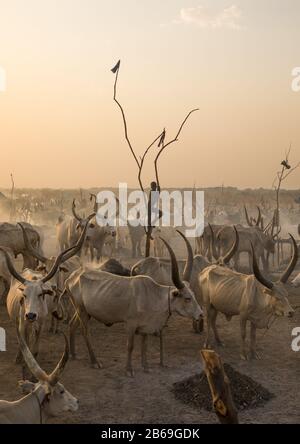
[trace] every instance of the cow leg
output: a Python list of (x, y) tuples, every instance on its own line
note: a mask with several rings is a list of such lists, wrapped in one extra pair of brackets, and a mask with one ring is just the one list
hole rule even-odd
[(268, 273), (269, 269), (268, 271), (268, 262), (265, 257), (264, 253), (262, 253), (261, 258), (262, 263), (263, 267), (263, 269), (264, 273)]
[(246, 360), (247, 360), (246, 343), (246, 326), (247, 320), (244, 318), (240, 318), (241, 339), (241, 354), (240, 352), (241, 359)]
[(159, 335), (160, 343), (160, 365), (161, 367), (165, 367), (164, 358), (164, 335), (163, 330), (161, 330)]
[(127, 376), (131, 376), (132, 377), (134, 376), (134, 372), (132, 366), (132, 354), (134, 347), (134, 343), (135, 329), (131, 329), (128, 331), (127, 344), (127, 357), (126, 372)]
[(34, 341), (32, 349), (32, 353), (35, 358), (37, 358), (39, 351), (39, 346), (40, 338), (42, 330), (42, 326), (40, 323), (37, 327), (37, 330), (35, 331), (33, 335), (34, 337)]
[(78, 316), (76, 311), (69, 324), (70, 345), (70, 351), (71, 359), (76, 359), (75, 342), (75, 333), (80, 323), (79, 317)]
[(141, 245), (141, 241), (139, 241), (137, 245), (137, 252), (138, 256), (142, 256)]
[(90, 364), (92, 368), (102, 368), (102, 364), (101, 361), (98, 361), (95, 355), (91, 344), (89, 331), (88, 328), (88, 322), (90, 318), (90, 317), (84, 309), (80, 309), (78, 316), (83, 336), (86, 343), (86, 345), (88, 349), (90, 360)]
[(257, 352), (256, 351), (256, 327), (251, 321), (250, 330), (250, 359), (259, 359), (259, 356)]
[(240, 265), (240, 260), (239, 253), (236, 253), (234, 256), (234, 266), (235, 270), (237, 270), (238, 272)]
[(133, 240), (132, 242), (132, 258), (135, 258), (136, 256), (136, 244)]
[(252, 273), (253, 273), (252, 259), (252, 255), (249, 251), (248, 253), (249, 268), (249, 272)]
[(211, 314), (212, 306), (210, 305), (206, 307), (206, 325), (207, 329), (206, 334), (206, 338), (204, 344), (204, 348), (210, 348), (210, 339), (211, 321)]
[(148, 336), (147, 334), (143, 334), (141, 338), (141, 356), (142, 366), (144, 370), (144, 372), (149, 372), (149, 369), (147, 359), (147, 352), (148, 340)]
[(224, 346), (224, 345), (220, 339), (217, 329), (216, 322), (218, 311), (213, 307), (211, 307), (211, 309), (210, 313), (211, 319), (210, 318), (212, 328), (214, 333), (216, 344), (220, 346)]

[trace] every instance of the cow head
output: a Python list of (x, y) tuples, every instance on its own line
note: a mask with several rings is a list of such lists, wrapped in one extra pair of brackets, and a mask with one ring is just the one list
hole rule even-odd
[(164, 243), (169, 252), (171, 260), (171, 271), (172, 279), (175, 289), (171, 289), (171, 310), (182, 316), (192, 318), (196, 320), (203, 316), (203, 312), (196, 299), (194, 293), (190, 287), (190, 282), (193, 264), (193, 251), (191, 245), (185, 236), (178, 229), (177, 231), (185, 241), (188, 252), (188, 256), (184, 270), (182, 280), (180, 277), (177, 260), (174, 252), (169, 244), (162, 238), (160, 238)]
[(20, 381), (19, 384), (24, 393), (34, 393), (39, 401), (43, 416), (48, 417), (58, 416), (67, 411), (76, 411), (78, 408), (78, 400), (69, 392), (65, 388), (59, 381), (61, 375), (68, 360), (69, 354), (69, 348), (67, 339), (64, 334), (65, 344), (65, 349), (61, 358), (54, 371), (49, 375), (43, 370), (42, 370), (30, 351), (26, 343), (17, 329), (17, 331), (20, 347), (25, 362), (33, 376), (37, 379), (38, 383), (33, 383), (29, 381)]
[[(27, 279), (16, 270), (10, 256), (4, 248), (0, 247), (0, 249), (4, 254), (6, 261), (7, 267), (13, 277), (22, 284), (17, 289), (21, 292), (20, 303), (23, 307), (24, 314), (26, 321), (32, 322), (37, 321), (39, 317), (44, 318), (48, 312), (47, 307), (48, 305), (45, 296), (47, 295), (55, 296), (55, 292), (57, 285), (52, 281), (61, 264), (79, 252), (83, 244), (89, 219), (88, 219), (79, 239), (75, 245), (61, 252), (55, 259), (51, 260), (47, 259), (48, 267), (51, 262), (51, 268), (45, 275), (39, 274), (34, 275), (32, 280)], [(26, 237), (25, 230), (23, 230), (24, 240)]]
[(72, 212), (74, 217), (77, 221), (76, 229), (79, 230), (83, 230), (87, 223), (88, 223), (89, 227), (94, 228), (95, 226), (95, 224), (89, 221), (97, 214), (94, 211), (92, 218), (91, 215), (86, 218), (84, 217), (80, 217), (77, 212), (76, 209), (75, 199), (74, 197), (72, 204)]
[(286, 316), (290, 317), (293, 315), (294, 311), (290, 304), (288, 300), (288, 292), (285, 285), (289, 277), (293, 271), (296, 265), (298, 258), (298, 251), (296, 242), (292, 235), (290, 234), (291, 239), (293, 244), (293, 254), (289, 264), (286, 269), (282, 274), (279, 280), (275, 282), (273, 282), (265, 278), (261, 273), (259, 269), (254, 251), (252, 244), (251, 243), (253, 263), (253, 268), (254, 274), (256, 278), (264, 287), (263, 292), (270, 296), (270, 303), (273, 313), (277, 316)]

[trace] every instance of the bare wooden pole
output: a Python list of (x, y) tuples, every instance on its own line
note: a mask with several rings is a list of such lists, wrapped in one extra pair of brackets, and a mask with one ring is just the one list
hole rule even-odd
[(215, 351), (206, 349), (202, 349), (200, 352), (204, 363), (206, 375), (212, 396), (212, 401), (214, 410), (221, 424), (238, 424), (238, 417), (237, 410), (233, 401), (230, 385), (230, 382), (225, 372), (220, 356)]
[[(132, 155), (138, 168), (138, 180), (141, 191), (144, 191), (144, 187), (142, 181), (142, 171), (145, 159), (149, 151), (157, 141), (159, 150), (155, 158), (154, 163), (155, 173), (156, 179), (155, 189), (159, 194), (161, 189), (160, 186), (158, 170), (158, 161), (162, 153), (166, 147), (178, 141), (181, 132), (186, 122), (192, 113), (199, 109), (192, 109), (186, 116), (182, 122), (174, 138), (165, 143), (166, 130), (164, 129), (148, 146), (141, 157), (138, 158), (129, 137), (126, 117), (124, 109), (117, 97), (117, 87), (120, 65), (120, 59), (115, 66), (111, 70), (115, 75), (114, 89), (113, 98), (121, 112), (123, 123), (125, 139)], [(151, 206), (151, 188), (149, 192), (148, 206), (145, 197), (145, 205), (148, 209), (147, 226), (145, 229), (146, 237), (146, 250), (145, 255), (147, 258), (150, 254), (150, 245), (152, 228), (151, 223), (151, 211), (148, 210)], [(155, 182), (152, 182), (151, 187), (153, 192), (154, 188), (152, 186)]]

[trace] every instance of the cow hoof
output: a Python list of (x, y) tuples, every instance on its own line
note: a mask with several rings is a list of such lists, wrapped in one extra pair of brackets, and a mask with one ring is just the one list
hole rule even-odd
[(225, 347), (225, 343), (221, 341), (216, 341), (216, 345), (220, 347)]
[(240, 358), (245, 361), (249, 360), (248, 359), (247, 355), (243, 353), (240, 355)]
[(19, 364), (18, 365), (22, 363), (22, 356), (18, 354), (15, 359), (15, 364)]
[(256, 352), (250, 352), (250, 356), (249, 356), (251, 360), (259, 360), (261, 359), (260, 355)]
[(126, 371), (126, 375), (129, 377), (134, 377), (134, 371), (131, 369), (127, 369)]
[(93, 369), (102, 369), (103, 367), (102, 363), (100, 362), (101, 363), (97, 362), (92, 362), (94, 363), (90, 363), (90, 367)]
[(203, 319), (201, 319), (197, 321), (195, 320), (193, 320), (193, 328), (195, 332), (199, 334), (203, 332), (204, 324)]

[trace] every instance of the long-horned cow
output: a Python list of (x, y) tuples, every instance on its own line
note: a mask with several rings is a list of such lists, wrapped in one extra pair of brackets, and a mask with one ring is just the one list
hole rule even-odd
[(58, 417), (66, 411), (76, 412), (78, 408), (78, 401), (59, 381), (69, 357), (69, 348), (67, 340), (65, 336), (65, 350), (59, 362), (54, 370), (51, 374), (47, 374), (39, 365), (34, 358), (22, 336), (18, 333), (20, 347), (24, 360), (32, 374), (38, 382), (34, 383), (26, 380), (18, 382), (21, 388), (27, 395), (18, 400), (11, 402), (0, 399), (0, 424), (40, 424), (44, 423), (51, 417)]
[[(36, 357), (38, 353), (39, 340), (43, 325), (49, 313), (49, 302), (47, 296), (55, 297), (55, 293), (56, 287), (51, 284), (51, 280), (55, 275), (60, 265), (65, 261), (79, 252), (83, 244), (89, 219), (76, 245), (60, 253), (55, 260), (51, 268), (47, 274), (40, 273), (27, 269), (21, 274), (16, 270), (9, 254), (1, 247), (0, 248), (4, 255), (6, 260), (7, 266), (13, 278), (12, 284), (7, 299), (7, 309), (11, 320), (24, 318), (25, 322), (22, 323), (23, 329), (22, 334), (28, 343), (30, 339), (30, 347)], [(16, 361), (20, 361), (20, 352)]]
[(288, 293), (285, 285), (297, 262), (298, 258), (297, 246), (294, 239), (290, 234), (293, 244), (293, 254), (290, 263), (278, 281), (272, 282), (264, 277), (261, 273), (258, 266), (253, 246), (251, 246), (252, 250), (252, 255), (253, 275), (246, 275), (227, 268), (216, 265), (209, 266), (199, 274), (199, 282), (206, 311), (207, 329), (207, 334), (205, 347), (209, 347), (210, 335), (211, 328), (213, 330), (216, 342), (221, 345), (221, 341), (216, 326), (216, 319), (219, 312), (223, 313), (229, 321), (232, 316), (239, 315), (240, 319), (241, 336), (242, 340), (241, 345), (241, 357), (247, 360), (246, 345), (246, 325), (248, 320), (251, 326), (250, 353), (250, 358), (257, 358), (256, 347), (256, 328), (268, 328), (275, 316), (291, 316), (294, 311), (290, 305), (288, 299)]
[[(164, 285), (171, 285), (171, 264), (169, 260), (155, 257), (148, 257), (139, 261), (132, 267), (131, 272), (132, 276), (145, 275), (153, 278), (158, 283)], [(205, 257), (198, 254), (193, 257), (193, 252), (191, 244), (179, 230), (176, 231), (183, 237), (186, 244), (188, 255), (193, 265), (190, 280), (190, 287), (194, 293), (197, 301), (201, 307), (203, 303), (201, 291), (200, 290), (198, 277), (200, 272), (212, 264)], [(223, 257), (218, 258), (218, 262), (225, 264), (229, 262), (234, 255), (238, 247), (239, 241), (235, 227), (234, 232), (236, 235), (233, 244)], [(203, 318), (198, 321), (193, 320), (193, 328), (197, 333), (201, 333), (203, 330)], [(211, 250), (214, 257), (218, 257), (213, 240), (213, 228), (209, 225), (212, 234), (211, 237)], [(180, 273), (182, 272), (184, 267), (184, 261), (178, 261)]]
[[(152, 334), (160, 335), (171, 314), (175, 313), (198, 320), (202, 315), (202, 310), (196, 300), (193, 292), (190, 288), (189, 282), (192, 270), (192, 258), (188, 258), (184, 273), (183, 280), (181, 280), (175, 255), (171, 247), (164, 241), (170, 255), (172, 266), (171, 270), (173, 286), (161, 285), (148, 276), (124, 277), (111, 274), (107, 272), (88, 269), (82, 269), (74, 272), (66, 282), (66, 291), (70, 296), (77, 312), (70, 324), (70, 343), (71, 353), (75, 358), (75, 330), (81, 324), (83, 333), (88, 349), (92, 366), (100, 366), (96, 358), (90, 343), (88, 328), (88, 322), (91, 317), (107, 325), (111, 325), (115, 323), (125, 323), (128, 340), (126, 371), (130, 375), (134, 375), (131, 360), (135, 334), (142, 335), (142, 366), (146, 372), (148, 368), (146, 353), (147, 345), (147, 335)], [(161, 347), (161, 364), (163, 361), (163, 351)]]

